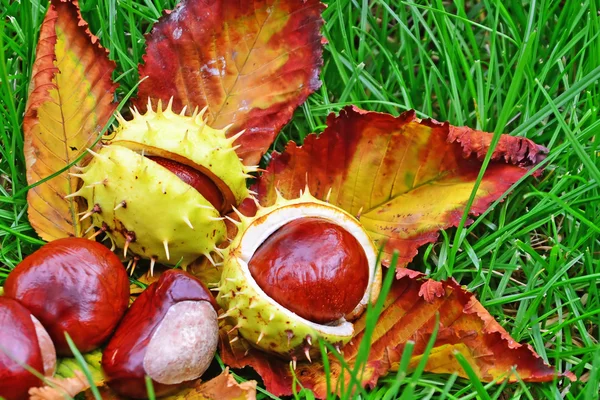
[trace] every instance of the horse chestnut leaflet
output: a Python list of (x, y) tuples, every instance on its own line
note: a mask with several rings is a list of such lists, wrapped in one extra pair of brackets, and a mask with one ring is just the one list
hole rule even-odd
[(148, 286), (134, 302), (126, 314), (103, 353), (102, 366), (110, 387), (120, 395), (133, 398), (147, 398), (145, 376), (149, 376), (152, 380), (156, 396), (166, 395), (178, 389), (181, 385), (200, 377), (209, 366), (215, 354), (218, 340), (217, 306), (210, 292), (198, 279), (187, 273), (180, 270), (169, 270), (162, 274), (158, 281)]
[(17, 301), (4, 297), (0, 297), (0, 396), (8, 400), (28, 399), (28, 388), (39, 386), (42, 382), (34, 375), (21, 366), (21, 364), (27, 365), (46, 376), (53, 376), (56, 365), (56, 355), (54, 347), (48, 334), (36, 318), (23, 306)]
[(9, 275), (5, 283), (5, 295), (21, 302), (42, 324), (47, 330), (55, 345), (58, 355), (72, 355), (65, 337), (65, 331), (69, 334), (78, 350), (84, 353), (95, 349), (108, 339), (126, 310), (129, 302), (129, 281), (124, 267), (116, 255), (99, 243), (84, 238), (65, 238), (48, 243), (24, 259)]

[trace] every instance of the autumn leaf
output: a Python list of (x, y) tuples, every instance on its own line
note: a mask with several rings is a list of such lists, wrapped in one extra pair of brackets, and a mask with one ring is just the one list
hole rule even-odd
[[(397, 117), (386, 114), (363, 111), (353, 106), (342, 110), (338, 116), (330, 115), (327, 121), (327, 127), (321, 135), (309, 135), (301, 148), (291, 141), (283, 154), (274, 153), (266, 173), (261, 176), (256, 186), (258, 197), (264, 206), (274, 202), (277, 188), (285, 197), (295, 198), (308, 182), (311, 193), (320, 199), (324, 199), (356, 216), (378, 246), (384, 245), (384, 262), (388, 263), (394, 249), (400, 253), (398, 267), (404, 267), (412, 260), (420, 246), (437, 240), (439, 230), (458, 225), (472, 191), (484, 157), (491, 142), (491, 134), (464, 127), (459, 128), (431, 120), (418, 120), (412, 110)], [(529, 168), (543, 159), (546, 149), (525, 138), (502, 135), (476, 195), (470, 214), (477, 215), (483, 212), (525, 174)]]
[(48, 384), (43, 387), (29, 389), (30, 400), (63, 400), (66, 398), (71, 398), (90, 387), (90, 385), (82, 371), (76, 371), (75, 376), (68, 378), (45, 378)]
[(148, 96), (156, 102), (159, 98), (165, 103), (173, 96), (175, 112), (186, 106), (190, 109), (207, 107), (208, 124), (219, 129), (233, 123), (228, 132), (232, 136), (245, 128), (245, 134), (235, 143), (241, 146), (237, 152), (246, 164), (257, 164), (280, 130), (290, 119), (295, 108), (306, 100), (307, 96), (320, 87), (319, 72), (322, 63), (321, 12), (324, 7), (318, 0), (265, 0), (251, 1), (217, 0), (183, 0), (174, 11), (163, 17), (155, 25), (148, 39), (145, 63), (139, 67), (140, 77), (148, 77), (139, 86), (138, 107), (145, 109)]
[[(372, 336), (369, 357), (360, 376), (360, 384), (373, 389), (380, 377), (397, 368), (407, 341), (413, 341), (414, 345), (409, 370), (416, 367), (433, 332), (437, 313), (440, 319), (439, 331), (435, 339), (434, 346), (426, 362), (425, 371), (436, 373), (457, 373), (462, 377), (468, 377), (454, 355), (458, 352), (463, 355), (480, 379), (484, 381), (501, 380), (517, 381), (517, 376), (510, 371), (515, 367), (520, 379), (531, 382), (552, 381), (558, 374), (547, 364), (529, 346), (516, 343), (473, 296), (452, 279), (444, 282), (437, 282), (432, 286), (442, 289), (441, 296), (429, 296), (423, 287), (433, 281), (423, 279), (422, 274), (412, 271), (409, 273), (401, 273), (402, 277), (394, 282)], [(268, 391), (278, 396), (291, 395), (294, 378), (290, 370), (290, 363), (254, 349), (243, 339), (232, 340), (227, 327), (221, 330), (220, 346), (222, 360), (232, 368), (253, 367), (261, 376)], [(325, 398), (327, 394), (327, 378), (322, 361), (297, 363), (295, 375), (303, 387), (313, 390), (318, 398)], [(341, 349), (343, 357), (350, 367), (354, 366), (360, 345), (365, 332), (366, 313), (355, 324), (355, 333), (351, 342)], [(342, 376), (347, 388), (351, 377), (335, 356), (329, 353), (330, 384), (334, 391)], [(575, 379), (571, 373), (564, 373), (571, 379)]]
[[(205, 381), (197, 380), (184, 385), (173, 394), (161, 398), (165, 400), (256, 400), (256, 381), (247, 381), (242, 383), (238, 383), (230, 372), (227, 367), (221, 374), (211, 380)], [(103, 400), (121, 400), (125, 398), (115, 393), (109, 386), (104, 385), (98, 389)], [(85, 393), (84, 398), (91, 400), (95, 398), (89, 389)]]
[(241, 383), (238, 383), (229, 371), (227, 367), (221, 374), (211, 380), (203, 383), (194, 390), (199, 396), (189, 396), (184, 398), (191, 400), (195, 399), (218, 400), (256, 400), (256, 388), (257, 382), (252, 380)]
[[(107, 53), (97, 42), (97, 38), (90, 34), (82, 18), (76, 1), (52, 0), (41, 28), (30, 86), (30, 92), (24, 118), (24, 149), (26, 161), (28, 184), (33, 184), (57, 172), (79, 157), (95, 140), (115, 109), (113, 95), (116, 85), (112, 83), (111, 74), (115, 66), (107, 57)], [(76, 199), (64, 197), (77, 191), (79, 180), (65, 172), (29, 190), (28, 195), (28, 213), (30, 223), (41, 237), (48, 241), (69, 236), (82, 236), (85, 226), (80, 223), (78, 213), (85, 209)]]

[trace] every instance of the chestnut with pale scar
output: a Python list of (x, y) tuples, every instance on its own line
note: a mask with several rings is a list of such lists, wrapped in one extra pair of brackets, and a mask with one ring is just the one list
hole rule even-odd
[(217, 306), (208, 289), (196, 278), (182, 270), (169, 270), (162, 274), (158, 281), (150, 285), (132, 304), (103, 353), (102, 366), (110, 387), (120, 395), (133, 398), (147, 398), (145, 376), (150, 376), (156, 395), (161, 396), (174, 392), (183, 385), (200, 377), (210, 365), (216, 351), (218, 339)]

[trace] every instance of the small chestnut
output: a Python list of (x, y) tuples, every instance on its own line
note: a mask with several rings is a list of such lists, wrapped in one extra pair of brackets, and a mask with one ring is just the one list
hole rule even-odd
[(256, 250), (249, 263), (249, 269), (254, 279), (267, 295), (291, 311), (304, 318), (317, 323), (329, 323), (338, 320), (351, 312), (359, 304), (365, 293), (369, 279), (369, 267), (365, 252), (355, 237), (340, 226), (325, 219), (316, 217), (306, 217), (291, 221), (276, 231)]
[(103, 353), (102, 366), (111, 388), (122, 396), (136, 398), (147, 398), (145, 375), (152, 379), (156, 396), (162, 396), (178, 389), (182, 384), (199, 378), (209, 366), (215, 354), (218, 340), (217, 305), (207, 288), (196, 278), (182, 270), (170, 270), (163, 273), (158, 281), (148, 286), (134, 302), (119, 325)]
[(221, 210), (223, 203), (223, 195), (214, 182), (207, 176), (195, 169), (179, 162), (156, 156), (149, 156), (147, 157), (170, 171), (183, 181), (194, 188), (218, 210)]
[(28, 388), (39, 386), (42, 382), (37, 377), (21, 365), (26, 365), (46, 376), (53, 376), (56, 365), (56, 355), (54, 346), (47, 332), (36, 318), (23, 306), (15, 300), (0, 296), (0, 396), (8, 400), (15, 400), (28, 399)]
[(83, 353), (91, 351), (101, 345), (114, 330), (127, 308), (129, 300), (129, 282), (124, 266), (115, 254), (99, 243), (83, 238), (65, 238), (48, 243), (27, 257), (9, 274), (4, 287), (6, 296), (20, 301), (37, 318), (47, 330), (55, 345), (58, 355), (72, 355), (66, 340), (65, 331), (69, 334), (79, 351)]

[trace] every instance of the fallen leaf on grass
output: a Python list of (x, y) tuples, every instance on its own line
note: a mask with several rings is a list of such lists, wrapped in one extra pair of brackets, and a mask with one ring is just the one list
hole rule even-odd
[(220, 375), (198, 386), (196, 390), (200, 397), (184, 397), (189, 400), (196, 399), (225, 400), (256, 400), (256, 388), (257, 382), (252, 380), (241, 383), (238, 383), (227, 367)]
[[(220, 375), (210, 380), (203, 382), (199, 380), (190, 383), (173, 394), (162, 398), (164, 400), (256, 400), (256, 381), (250, 381), (238, 383), (230, 372), (227, 367)], [(125, 398), (119, 396), (107, 386), (99, 388), (103, 400), (121, 400)], [(94, 399), (93, 395), (89, 389), (85, 394), (85, 398), (90, 400)]]
[[(81, 18), (77, 1), (63, 0), (52, 0), (42, 25), (33, 68), (28, 101), (24, 118), (24, 149), (26, 161), (28, 183), (33, 184), (57, 172), (76, 159), (91, 146), (114, 111), (113, 95), (116, 87), (110, 78), (115, 66), (97, 40), (87, 29), (87, 25)], [(68, 175), (67, 171), (29, 190), (28, 195), (28, 214), (30, 223), (41, 237), (48, 241), (69, 236), (81, 236), (89, 223), (89, 219), (81, 223), (79, 213), (86, 209), (76, 198), (64, 198), (78, 189), (80, 179)]]
[(46, 378), (46, 380), (49, 384), (43, 387), (29, 389), (30, 400), (63, 400), (66, 398), (71, 398), (90, 387), (90, 385), (85, 376), (81, 371), (77, 371), (74, 377), (68, 378)]
[[(511, 373), (513, 366), (523, 381), (534, 382), (552, 381), (558, 374), (536, 354), (530, 346), (516, 343), (473, 296), (453, 280), (431, 283), (420, 274), (403, 274), (402, 278), (394, 282), (372, 336), (369, 357), (360, 376), (360, 385), (373, 389), (380, 377), (397, 368), (405, 345), (409, 340), (415, 343), (409, 368), (414, 368), (419, 362), (433, 331), (437, 312), (440, 318), (439, 331), (432, 351), (427, 360), (425, 371), (437, 373), (458, 373), (462, 378), (467, 375), (454, 356), (455, 352), (462, 354), (482, 381), (501, 379), (514, 381), (518, 378)], [(226, 334), (230, 327), (223, 328), (220, 333), (220, 347), (222, 360), (232, 368), (252, 367), (261, 375), (268, 391), (278, 396), (291, 395), (294, 376), (290, 370), (290, 363), (254, 349), (243, 338), (230, 342), (236, 333)], [(318, 399), (327, 397), (327, 379), (322, 361), (297, 363), (295, 374), (301, 386), (313, 390)], [(355, 322), (355, 332), (352, 341), (342, 348), (343, 359), (353, 368), (364, 333), (366, 314)], [(342, 381), (347, 388), (351, 377), (335, 356), (329, 353), (330, 382), (333, 391)], [(424, 285), (436, 287), (435, 296), (428, 296), (429, 289), (423, 290)], [(563, 375), (575, 379), (570, 372)], [(438, 283), (442, 293), (437, 291)]]
[(186, 105), (191, 112), (195, 107), (208, 107), (206, 114), (208, 124), (217, 129), (233, 124), (228, 133), (232, 136), (245, 128), (245, 133), (235, 143), (241, 146), (237, 152), (247, 165), (255, 165), (274, 140), (277, 133), (291, 119), (294, 109), (305, 101), (311, 93), (320, 87), (319, 73), (322, 63), (321, 12), (325, 6), (318, 0), (266, 0), (248, 1), (226, 0), (183, 0), (175, 9), (157, 22), (148, 38), (145, 63), (139, 67), (140, 77), (148, 77), (139, 86), (138, 107), (145, 110), (148, 97), (155, 103), (160, 99), (165, 103), (173, 96), (173, 109), (178, 112)]
[[(283, 153), (274, 153), (270, 164), (255, 186), (260, 201), (264, 206), (274, 203), (277, 188), (286, 198), (295, 198), (307, 183), (312, 194), (333, 204), (357, 216), (378, 247), (384, 245), (384, 263), (388, 262), (394, 250), (398, 250), (400, 255), (398, 268), (405, 267), (415, 256), (419, 247), (437, 239), (439, 230), (458, 225), (472, 191), (484, 157), (491, 142), (492, 134), (463, 127), (454, 127), (446, 123), (417, 119), (413, 111), (406, 112), (397, 117), (387, 114), (368, 112), (352, 106), (342, 110), (338, 116), (330, 115), (327, 120), (327, 127), (321, 135), (309, 135), (301, 147), (290, 141)], [(482, 213), (545, 156), (546, 149), (525, 138), (502, 135), (481, 183), (470, 211), (471, 216)], [(247, 201), (242, 208), (252, 207)]]

